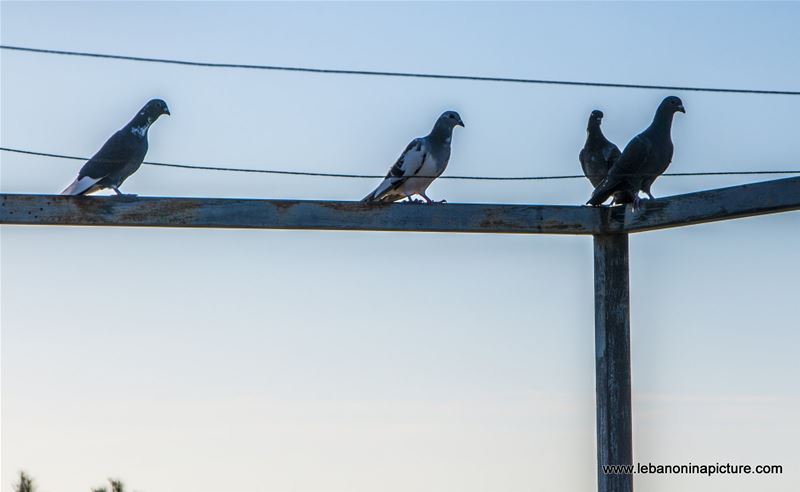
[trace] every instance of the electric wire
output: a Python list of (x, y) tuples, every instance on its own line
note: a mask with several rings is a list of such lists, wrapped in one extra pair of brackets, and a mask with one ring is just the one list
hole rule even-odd
[(387, 71), (340, 69), (250, 64), (207, 62), (162, 58), (110, 54), (36, 48), (6, 45), (0, 45), (0, 49), (31, 53), (107, 59), (213, 68), (261, 70), (326, 74), (391, 77), (437, 79), (490, 82), (596, 87), (658, 90), (773, 95), (799, 96), (800, 91), (702, 87), (658, 85), (580, 81), (557, 80), (486, 76)]
[[(264, 169), (201, 165), (144, 161), (143, 164), (151, 166), (195, 170), (248, 173), (334, 178), (369, 179), (384, 179), (385, 175), (299, 171)], [(581, 173), (580, 175), (521, 176), (481, 176), (447, 175), (440, 176), (436, 179), (489, 181), (531, 181), (577, 179), (587, 177)], [(733, 175), (755, 175), (800, 174), (800, 169), (796, 170), (757, 170), (665, 173), (661, 176), (681, 177)], [(60, 159), (87, 161), (88, 158), (63, 154), (34, 151), (16, 148), (0, 147), (0, 151), (27, 155)], [(434, 176), (415, 176), (419, 178), (437, 178)]]

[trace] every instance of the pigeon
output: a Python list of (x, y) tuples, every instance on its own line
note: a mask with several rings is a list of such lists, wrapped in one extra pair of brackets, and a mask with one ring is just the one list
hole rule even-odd
[(425, 194), (427, 189), (433, 181), (443, 173), (448, 163), (451, 151), (451, 140), (454, 126), (465, 126), (458, 113), (454, 111), (446, 111), (439, 117), (430, 133), (426, 136), (415, 139), (411, 141), (387, 174), (385, 178), (375, 190), (364, 198), (361, 202), (392, 202), (406, 198), (410, 201), (415, 201), (412, 196), (419, 195), (428, 203), (434, 202)]
[(609, 171), (607, 177), (594, 191), (587, 204), (598, 206), (614, 195), (616, 203), (628, 203), (633, 202), (634, 210), (638, 209), (640, 204), (639, 191), (643, 191), (652, 199), (650, 188), (655, 179), (666, 170), (672, 160), (673, 148), (670, 132), (674, 114), (679, 111), (685, 114), (685, 109), (680, 98), (670, 95), (662, 101), (657, 110), (650, 126), (631, 140)]
[(619, 157), (621, 153), (618, 147), (614, 144), (606, 139), (600, 127), (603, 116), (603, 112), (599, 110), (593, 110), (590, 115), (587, 130), (587, 136), (585, 144), (579, 155), (579, 159), (584, 173), (591, 183), (595, 188), (601, 184), (606, 177), (609, 170)]
[(85, 163), (79, 172), (77, 178), (60, 194), (65, 195), (86, 195), (103, 189), (110, 188), (118, 195), (122, 195), (119, 189), (122, 183), (140, 167), (148, 149), (147, 133), (150, 126), (162, 114), (170, 115), (170, 111), (164, 101), (160, 99), (153, 99), (146, 104), (127, 125), (112, 135), (95, 155)]

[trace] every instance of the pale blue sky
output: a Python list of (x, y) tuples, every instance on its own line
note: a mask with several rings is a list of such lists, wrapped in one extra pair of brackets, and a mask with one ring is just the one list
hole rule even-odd
[[(591, 239), (579, 237), (265, 231), (3, 227), (0, 243), (2, 321), (2, 492), (11, 491), (12, 474), (24, 467), (37, 478), (42, 492), (85, 491), (116, 475), (141, 492), (517, 491), (584, 492), (595, 487), (593, 314)], [(225, 3), (1, 3), (2, 44), (220, 62), (620, 82), (797, 90), (800, 4), (596, 3), (390, 3), (318, 4)], [(459, 110), (467, 126), (456, 130), (449, 174), (503, 175), (574, 174), (589, 111), (603, 109), (605, 134), (620, 146), (646, 125), (665, 92), (221, 70), (0, 52), (0, 138), (3, 146), (89, 156), (150, 97), (164, 97), (174, 114), (152, 127), (149, 160), (375, 174), (384, 173), (411, 138), (426, 133), (441, 110)], [(656, 463), (722, 462), (783, 464), (785, 474), (774, 477), (636, 477), (639, 491), (794, 491), (800, 489), (800, 376), (797, 290), (800, 213), (792, 213), (632, 236), (631, 242), (632, 322), (635, 458)], [(798, 168), (796, 124), (800, 97), (680, 93), (688, 111), (674, 120), (674, 172)], [(211, 173), (143, 167), (122, 189), (144, 195), (358, 200), (377, 184), (372, 181)], [(430, 196), (454, 202), (583, 203), (592, 190), (585, 181), (501, 183), (441, 181), (431, 186)], [(0, 192), (57, 193), (72, 180), (81, 163), (3, 154)], [(660, 178), (652, 191), (663, 196), (768, 178)]]

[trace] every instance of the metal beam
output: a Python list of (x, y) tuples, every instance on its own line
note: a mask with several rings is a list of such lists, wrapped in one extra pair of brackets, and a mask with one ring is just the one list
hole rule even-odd
[(800, 209), (800, 177), (712, 190), (645, 201), (642, 209), (634, 213), (630, 207), (606, 207), (494, 204), (365, 204), (358, 202), (287, 200), (102, 196), (78, 197), (51, 195), (0, 194), (0, 224), (171, 227), (341, 230), (590, 235), (609, 233), (638, 232)]
[(598, 492), (633, 492), (632, 474), (605, 474), (603, 467), (609, 465), (632, 465), (631, 372), (630, 349), (629, 255), (627, 234), (594, 235), (595, 340), (596, 360), (596, 385)]
[(66, 196), (2, 194), (0, 198), (0, 224), (106, 226), (192, 227), (388, 231), (548, 234), (594, 234), (602, 231), (604, 210), (587, 207), (573, 206), (490, 205), (480, 204), (367, 204), (356, 202), (237, 199), (131, 197), (127, 196)]
[[(773, 213), (800, 210), (800, 177), (761, 182), (674, 196), (655, 200), (646, 200), (641, 210), (634, 214), (628, 206), (625, 211), (623, 228), (625, 232), (638, 232), (691, 225)], [(619, 221), (619, 215), (615, 215), (611, 222)]]

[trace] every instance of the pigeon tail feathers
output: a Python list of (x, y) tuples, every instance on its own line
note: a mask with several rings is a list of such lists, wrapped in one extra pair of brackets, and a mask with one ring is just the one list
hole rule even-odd
[(590, 199), (586, 202), (588, 205), (597, 206), (602, 204), (618, 190), (620, 183), (610, 183), (608, 178), (598, 186), (594, 191)]
[(387, 177), (373, 192), (372, 192), (361, 200), (363, 202), (370, 202), (381, 201), (384, 195), (391, 187), (391, 183)]
[(91, 189), (103, 178), (93, 178), (89, 176), (84, 176), (80, 178), (77, 178), (65, 189), (61, 193), (61, 195), (81, 195), (94, 190)]

